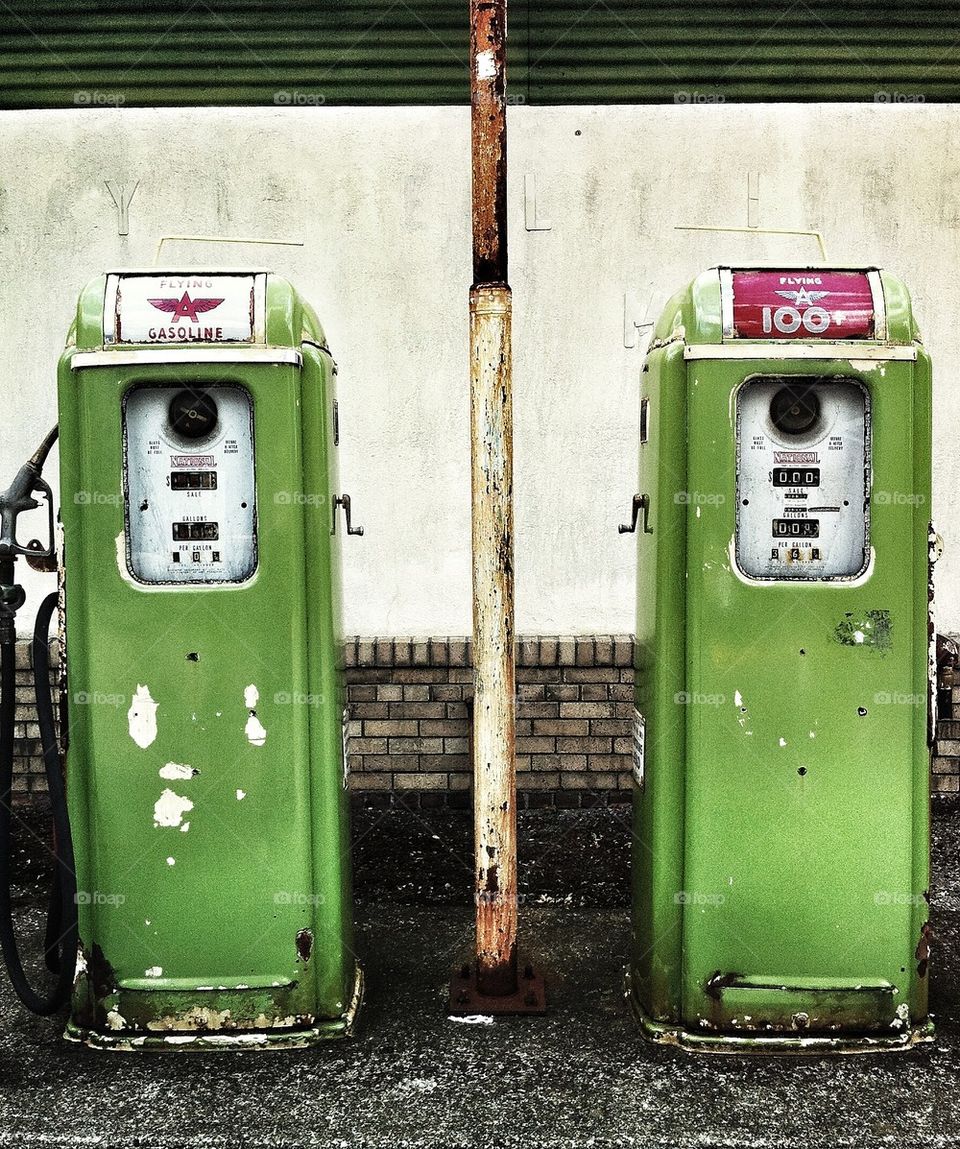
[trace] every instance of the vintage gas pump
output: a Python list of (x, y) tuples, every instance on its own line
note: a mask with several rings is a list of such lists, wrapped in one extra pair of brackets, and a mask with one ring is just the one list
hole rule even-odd
[(931, 373), (902, 283), (878, 270), (718, 270), (706, 272), (672, 299), (660, 319), (642, 372), (639, 489), (632, 516), (638, 547), (634, 937), (629, 973), (630, 999), (648, 1037), (692, 1048), (745, 1052), (902, 1048), (933, 1034), (927, 1010), (928, 771)]
[[(287, 282), (269, 273), (245, 271), (185, 272), (120, 271), (97, 278), (83, 292), (59, 374), (61, 497), (66, 576), (67, 798), (75, 857), (78, 954), (67, 1036), (96, 1047), (160, 1049), (302, 1046), (347, 1032), (360, 1003), (362, 978), (352, 950), (349, 847), (345, 781), (345, 704), (339, 622), (339, 541), (350, 525), (350, 502), (338, 487), (335, 367), (316, 316)], [(37, 486), (32, 472), (22, 485), (28, 501)]]

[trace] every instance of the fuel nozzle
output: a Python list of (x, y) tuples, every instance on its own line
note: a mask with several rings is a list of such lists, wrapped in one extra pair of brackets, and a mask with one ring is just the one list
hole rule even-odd
[[(58, 430), (56, 425), (47, 435), (30, 458), (21, 466), (9, 487), (0, 493), (0, 639), (13, 632), (15, 615), (25, 600), (25, 593), (15, 580), (15, 561), (21, 555), (42, 563), (55, 557), (53, 498), (50, 487), (42, 477), (43, 466), (57, 438)], [(46, 546), (38, 540), (32, 540), (24, 546), (17, 541), (17, 522), (20, 514), (40, 508), (45, 501), (48, 509), (48, 538)]]

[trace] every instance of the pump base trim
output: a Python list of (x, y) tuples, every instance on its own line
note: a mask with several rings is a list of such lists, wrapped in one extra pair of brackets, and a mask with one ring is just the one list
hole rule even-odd
[(346, 1010), (339, 1018), (317, 1022), (306, 1027), (271, 1030), (247, 1030), (192, 1032), (119, 1032), (108, 1033), (75, 1025), (72, 1020), (68, 1021), (63, 1037), (69, 1042), (86, 1045), (90, 1048), (115, 1052), (209, 1052), (219, 1050), (289, 1050), (309, 1048), (333, 1040), (352, 1036), (364, 994), (364, 979), (362, 969), (357, 964), (352, 994)]
[(746, 1055), (764, 1055), (775, 1054), (801, 1056), (809, 1055), (901, 1052), (934, 1041), (934, 1023), (930, 1017), (904, 1031), (888, 1035), (881, 1033), (760, 1034), (743, 1034), (708, 1032), (692, 1032), (677, 1024), (656, 1021), (647, 1014), (631, 989), (629, 971), (626, 978), (626, 994), (634, 1017), (644, 1037), (652, 1043), (672, 1046), (689, 1052)]

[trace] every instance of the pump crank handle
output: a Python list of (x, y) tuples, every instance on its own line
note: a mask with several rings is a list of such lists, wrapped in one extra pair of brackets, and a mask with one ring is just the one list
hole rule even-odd
[(337, 512), (339, 506), (343, 507), (348, 535), (361, 536), (365, 533), (362, 526), (353, 526), (351, 523), (351, 497), (346, 493), (335, 498), (333, 505), (333, 518), (331, 534), (336, 534)]
[(640, 510), (643, 509), (643, 533), (648, 534), (654, 533), (649, 523), (650, 498), (648, 494), (635, 494), (633, 498), (631, 523), (619, 525), (618, 530), (620, 534), (636, 532), (637, 522)]

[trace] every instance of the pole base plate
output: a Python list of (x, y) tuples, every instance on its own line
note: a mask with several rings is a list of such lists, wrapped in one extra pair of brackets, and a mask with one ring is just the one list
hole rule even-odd
[(483, 993), (477, 988), (476, 964), (465, 964), (454, 970), (450, 981), (447, 1013), (452, 1016), (545, 1014), (547, 1009), (544, 978), (528, 963), (519, 962), (517, 990), (513, 993), (505, 995), (492, 995)]

